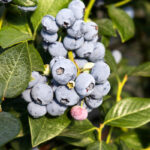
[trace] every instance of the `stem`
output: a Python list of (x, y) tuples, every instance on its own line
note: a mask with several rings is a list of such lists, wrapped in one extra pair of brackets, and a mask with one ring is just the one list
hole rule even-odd
[(125, 75), (122, 82), (119, 81), (118, 84), (118, 88), (116, 101), (119, 102), (121, 100), (121, 96), (122, 90), (124, 86), (127, 81), (128, 77), (129, 76)]
[(68, 51), (68, 57), (75, 65), (77, 69), (77, 77), (79, 75), (81, 71), (80, 70), (80, 69), (75, 61), (73, 56), (73, 52), (72, 51)]
[(100, 124), (100, 127), (98, 129), (97, 127), (98, 137), (99, 142), (103, 141), (102, 140), (102, 133), (104, 126), (104, 124)]
[(113, 129), (113, 127), (111, 127), (108, 134), (106, 141), (106, 144), (109, 144), (110, 142)]
[(87, 22), (88, 19), (92, 8), (95, 2), (95, 0), (90, 0), (90, 1), (85, 11), (84, 21)]
[(115, 4), (115, 7), (119, 7), (124, 5), (132, 1), (133, 0), (124, 0)]
[(0, 19), (0, 30), (1, 30), (3, 23), (4, 20), (6, 15), (6, 10), (4, 10), (2, 17)]

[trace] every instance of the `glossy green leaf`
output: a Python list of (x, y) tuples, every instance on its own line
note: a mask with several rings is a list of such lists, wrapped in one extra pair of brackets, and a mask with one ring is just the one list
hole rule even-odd
[(119, 102), (114, 106), (113, 106), (107, 114), (105, 118), (105, 122), (103, 122), (107, 125), (109, 125), (117, 127), (134, 128), (140, 127), (141, 126), (149, 122), (150, 120), (150, 99), (144, 98), (128, 98), (123, 100), (122, 100)]
[(65, 7), (67, 7), (69, 3), (72, 0), (39, 0), (38, 2), (38, 6), (36, 10), (31, 17), (31, 22), (32, 22), (35, 34), (40, 24), (43, 17), (44, 16), (48, 14), (50, 15), (57, 16), (55, 15), (59, 12), (58, 11)]
[(6, 48), (12, 46), (12, 45), (27, 41), (28, 40), (30, 40), (32, 38), (30, 34), (28, 33), (26, 33), (13, 27), (9, 26), (4, 26), (0, 31), (0, 46), (2, 46), (2, 48)]
[(42, 71), (40, 72), (44, 71), (44, 64), (42, 59), (39, 53), (32, 44), (29, 44), (29, 48), (28, 46), (29, 50), (29, 53), (31, 64), (32, 71)]
[(113, 27), (113, 24), (111, 20), (106, 18), (105, 19), (101, 19), (96, 21), (97, 25), (98, 23), (99, 31), (100, 36), (101, 35), (108, 36), (112, 36), (116, 37), (116, 33)]
[(101, 42), (105, 45), (106, 49), (109, 45), (110, 40), (109, 37), (105, 36), (101, 36)]
[(127, 133), (121, 136), (120, 139), (130, 148), (135, 150), (139, 150), (143, 148), (141, 141), (137, 133), (135, 132), (130, 132), (128, 133)]
[(118, 31), (121, 37), (122, 42), (124, 42), (130, 39), (134, 36), (135, 32), (134, 22), (133, 21), (128, 15), (126, 12), (119, 8), (117, 8), (112, 5), (108, 6), (108, 13), (110, 17), (112, 20), (114, 26)]
[(109, 145), (108, 145), (104, 142), (96, 142), (92, 144), (90, 144), (87, 148), (87, 150), (115, 150)]
[(84, 147), (85, 146), (88, 144), (93, 143), (95, 140), (95, 136), (93, 132), (95, 130), (91, 131), (89, 131), (95, 127), (90, 123), (90, 121), (89, 120), (86, 120), (82, 121), (73, 121), (68, 128), (65, 129), (59, 136), (63, 137), (67, 137), (63, 139), (68, 143), (72, 145)]
[(24, 43), (13, 47), (7, 50), (0, 55), (0, 79), (3, 80), (5, 85), (2, 86), (4, 86), (3, 97), (10, 98), (18, 96), (27, 86), (30, 79), (31, 71), (29, 56), (29, 54), (26, 43)]
[(53, 138), (57, 136), (69, 125), (70, 121), (65, 113), (64, 115), (63, 115), (59, 117), (48, 117), (44, 116), (44, 117), (38, 119), (34, 119), (30, 117), (29, 118), (29, 122), (31, 134), (32, 146), (34, 147), (40, 144)]
[(150, 62), (147, 62), (137, 67), (134, 68), (136, 69), (131, 70), (129, 74), (129, 75), (136, 76), (149, 77), (150, 77)]
[(16, 118), (10, 114), (6, 112), (0, 112), (0, 146), (1, 146), (8, 142), (14, 138), (16, 137), (20, 130), (20, 123), (17, 118)]

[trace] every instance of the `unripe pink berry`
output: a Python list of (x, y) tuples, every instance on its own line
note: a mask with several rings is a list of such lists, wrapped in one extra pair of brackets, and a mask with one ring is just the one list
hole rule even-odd
[(74, 106), (73, 108), (72, 106), (71, 112), (71, 116), (76, 120), (85, 120), (87, 118), (88, 114), (88, 113), (86, 109), (81, 107), (82, 106)]

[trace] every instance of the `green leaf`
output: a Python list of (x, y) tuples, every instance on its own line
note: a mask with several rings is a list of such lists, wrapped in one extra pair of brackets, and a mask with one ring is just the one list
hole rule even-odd
[(53, 138), (57, 136), (69, 125), (70, 121), (65, 113), (64, 115), (63, 115), (59, 117), (48, 117), (44, 116), (44, 117), (38, 119), (34, 119), (30, 117), (29, 118), (29, 122), (31, 134), (32, 146), (34, 147), (40, 144)]
[(29, 41), (32, 37), (31, 36), (31, 34), (23, 32), (23, 31), (13, 27), (9, 26), (4, 26), (0, 31), (0, 46), (2, 46), (2, 48), (6, 48), (12, 46), (12, 45), (27, 41), (28, 39)]
[(129, 75), (134, 76), (139, 76), (146, 77), (150, 77), (150, 62), (147, 62), (137, 67), (130, 72)]
[(141, 141), (137, 133), (135, 132), (130, 132), (128, 133), (127, 133), (121, 136), (120, 139), (130, 148), (135, 150), (139, 150), (143, 148)]
[(134, 36), (135, 32), (135, 29), (133, 20), (129, 17), (127, 13), (119, 8), (117, 8), (112, 5), (108, 6), (108, 13), (110, 17), (111, 18), (115, 28), (117, 29), (121, 37), (122, 42), (124, 42), (130, 39)]
[(33, 25), (34, 31), (35, 32), (34, 35), (35, 35), (38, 28), (40, 24), (43, 17), (44, 16), (48, 14), (55, 16), (57, 16), (55, 15), (59, 12), (58, 11), (65, 7), (67, 7), (69, 3), (72, 0), (39, 0), (38, 2), (38, 6), (36, 10), (31, 17), (31, 21)]
[(94, 127), (89, 120), (86, 120), (82, 121), (73, 121), (68, 128), (67, 128), (58, 136), (65, 137), (67, 138), (63, 138), (63, 140), (72, 145), (84, 147), (85, 146), (88, 144), (93, 143), (95, 140), (95, 136), (93, 132), (91, 131), (90, 130), (94, 128)]
[(106, 49), (109, 45), (109, 37), (105, 36), (101, 36), (101, 42), (105, 45)]
[(113, 126), (118, 127), (132, 128), (136, 128), (141, 126), (149, 122), (150, 120), (150, 99), (144, 98), (129, 98), (122, 100), (119, 102), (114, 106), (113, 106), (107, 114), (105, 118), (105, 120), (104, 124)]
[(44, 71), (44, 64), (42, 59), (39, 53), (32, 44), (29, 44), (29, 53), (31, 64), (32, 71), (42, 71), (40, 72)]
[(104, 18), (106, 19), (101, 19), (96, 21), (97, 25), (98, 23), (99, 31), (100, 36), (101, 35), (108, 36), (112, 36), (116, 37), (117, 36), (115, 30), (114, 30), (112, 21), (109, 19)]
[(0, 112), (0, 146), (1, 146), (8, 142), (14, 138), (16, 137), (20, 130), (20, 123), (17, 118), (16, 118), (10, 114), (6, 112)]
[(87, 150), (113, 150), (110, 145), (108, 145), (104, 142), (96, 142), (92, 144), (90, 144), (87, 148)]
[(10, 98), (18, 96), (27, 86), (30, 79), (31, 73), (31, 69), (30, 64), (29, 55), (26, 42), (13, 47), (7, 50), (0, 55), (0, 79), (2, 79), (5, 83), (5, 85), (2, 85), (5, 87), (2, 95), (4, 96), (2, 97)]

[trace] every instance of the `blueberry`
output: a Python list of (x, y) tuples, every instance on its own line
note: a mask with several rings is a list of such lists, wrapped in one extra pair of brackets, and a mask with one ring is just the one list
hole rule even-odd
[(32, 99), (30, 93), (31, 93), (31, 89), (27, 89), (23, 92), (22, 93), (22, 98), (27, 102), (32, 102)]
[(72, 117), (76, 120), (83, 120), (87, 119), (88, 115), (88, 114), (87, 110), (83, 107), (79, 106), (75, 106), (71, 108), (71, 112), (70, 112)]
[(83, 19), (85, 8), (85, 7), (84, 3), (80, 0), (74, 0), (69, 4), (68, 8), (72, 10), (76, 19)]
[(52, 88), (48, 85), (43, 83), (39, 83), (37, 84), (32, 88), (31, 93), (32, 97), (36, 103), (40, 104), (41, 105), (46, 105), (50, 103), (52, 101), (53, 97), (53, 92)]
[(95, 43), (99, 41), (98, 40), (99, 38), (97, 34), (95, 37), (94, 35), (94, 38), (90, 41), (95, 44)]
[(48, 33), (53, 34), (57, 32), (58, 32), (59, 28), (56, 23), (56, 21), (54, 17), (50, 15), (45, 15), (47, 16), (44, 16), (42, 20), (42, 24), (44, 28)]
[(86, 58), (91, 55), (94, 49), (94, 44), (91, 42), (85, 41), (83, 45), (78, 49), (76, 51), (76, 55), (77, 53), (78, 57), (82, 58)]
[(95, 80), (92, 75), (91, 75), (87, 73), (81, 73), (77, 78), (75, 84), (75, 88), (77, 92), (80, 96), (86, 96), (90, 95), (93, 91), (95, 84)]
[(75, 39), (69, 36), (66, 36), (64, 39), (63, 43), (65, 48), (68, 50), (75, 50), (79, 48), (83, 45), (84, 41), (84, 38), (82, 37), (78, 39)]
[(99, 61), (98, 63), (97, 61), (91, 71), (92, 76), (94, 77), (97, 84), (104, 83), (108, 78), (110, 74), (110, 69), (108, 65), (104, 62), (103, 61)]
[(57, 33), (53, 34), (51, 34), (42, 29), (41, 31), (41, 35), (44, 41), (48, 43), (51, 43), (56, 42), (57, 38), (58, 38), (58, 34)]
[(97, 108), (101, 105), (103, 101), (101, 97), (99, 100), (95, 99), (93, 99), (90, 97), (86, 97), (85, 99), (85, 103), (91, 108), (93, 108), (91, 109)]
[(84, 23), (82, 26), (82, 31), (84, 34), (84, 36), (85, 40), (90, 41), (92, 40), (97, 36), (98, 32), (98, 25), (96, 23), (92, 22), (86, 22), (88, 23)]
[(72, 37), (77, 39), (82, 37), (83, 35), (82, 30), (81, 32), (81, 28), (83, 21), (84, 20), (78, 20), (73, 24), (74, 25), (67, 29), (67, 31), (68, 35)]
[(66, 57), (67, 55), (67, 50), (66, 50), (61, 42), (55, 42), (51, 44), (50, 43), (48, 50), (51, 56), (56, 57), (57, 56), (61, 56)]
[(47, 77), (43, 76), (40, 75), (40, 77), (38, 83), (45, 83), (46, 85), (47, 81)]
[(18, 6), (19, 9), (26, 12), (33, 11), (35, 11), (37, 7), (37, 6), (23, 7), (25, 6)]
[(0, 0), (0, 2), (4, 3), (8, 3), (12, 1), (13, 0)]
[(61, 56), (56, 56), (58, 57), (54, 57), (50, 62), (50, 69), (52, 69), (53, 65), (58, 61), (64, 59), (65, 59), (65, 58)]
[(110, 88), (110, 84), (109, 81), (106, 81), (105, 83), (97, 85), (96, 84), (93, 91), (90, 96), (90, 97), (94, 99), (98, 99), (102, 98), (102, 97), (107, 95), (109, 93), (111, 86)]
[(121, 52), (117, 50), (113, 50), (112, 53), (113, 56), (117, 64), (119, 64), (120, 60), (121, 62), (122, 56)]
[(59, 103), (54, 99), (51, 103), (47, 105), (47, 110), (49, 115), (50, 114), (52, 116), (58, 116), (63, 115), (65, 111), (67, 108), (68, 107)]
[(68, 88), (64, 86), (60, 86), (56, 89), (55, 93), (56, 97), (56, 99), (58, 102), (67, 106), (72, 106), (78, 103), (80, 98), (77, 94), (75, 90), (73, 89), (68, 89)]
[(106, 96), (109, 92), (111, 88), (109, 81), (106, 81), (103, 86), (103, 96)]
[(56, 21), (59, 26), (62, 27), (67, 28), (73, 25), (75, 21), (75, 17), (72, 11), (72, 10), (66, 8), (61, 10), (60, 10), (57, 15), (56, 17)]
[(90, 54), (88, 58), (89, 58), (90, 61), (95, 62), (96, 62), (103, 59), (105, 55), (105, 48), (103, 44), (99, 42), (98, 41), (95, 45), (93, 52), (93, 53)]
[(31, 76), (31, 80), (28, 85), (28, 88), (31, 88), (32, 87), (38, 83), (41, 77), (42, 76), (38, 73), (40, 72), (33, 71)]
[(86, 64), (89, 62), (85, 59), (75, 59), (75, 61), (79, 68), (83, 68), (85, 65)]
[(46, 106), (42, 106), (34, 103), (35, 102), (32, 102), (28, 104), (27, 109), (30, 115), (35, 118), (38, 118), (43, 116), (47, 113)]
[(52, 70), (52, 74), (55, 81), (62, 85), (63, 85), (67, 84), (70, 80), (74, 80), (75, 79), (77, 75), (77, 71), (76, 67), (73, 62), (68, 59), (62, 59), (58, 61), (53, 65)]

